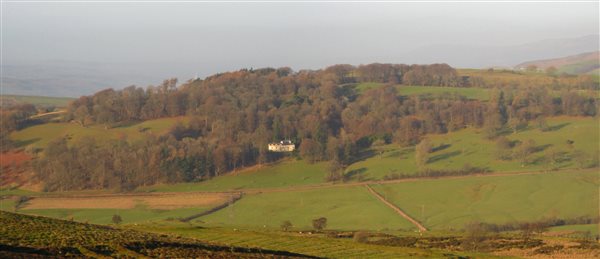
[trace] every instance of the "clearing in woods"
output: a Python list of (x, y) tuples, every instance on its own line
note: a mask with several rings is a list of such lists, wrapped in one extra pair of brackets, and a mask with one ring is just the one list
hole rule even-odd
[(84, 127), (74, 123), (68, 123), (64, 122), (58, 123), (47, 123), (28, 127), (22, 130), (11, 133), (10, 138), (20, 147), (31, 146), (37, 148), (45, 148), (47, 144), (51, 141), (61, 137), (65, 137), (70, 141), (76, 141), (86, 136), (93, 137), (100, 143), (110, 140), (115, 140), (125, 136), (131, 142), (143, 140), (149, 134), (160, 135), (166, 133), (174, 125), (178, 122), (187, 123), (190, 117), (184, 116), (179, 117), (174, 117), (164, 118), (129, 124), (106, 129), (104, 125), (92, 125)]

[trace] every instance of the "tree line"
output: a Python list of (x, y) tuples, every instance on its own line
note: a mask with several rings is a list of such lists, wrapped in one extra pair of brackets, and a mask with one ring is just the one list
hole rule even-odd
[(37, 110), (35, 106), (30, 104), (18, 104), (0, 109), (0, 151), (4, 152), (5, 151), (13, 147), (14, 143), (11, 141), (9, 136), (11, 132), (21, 129), (28, 125), (29, 121), (28, 118), (33, 115), (37, 114)]

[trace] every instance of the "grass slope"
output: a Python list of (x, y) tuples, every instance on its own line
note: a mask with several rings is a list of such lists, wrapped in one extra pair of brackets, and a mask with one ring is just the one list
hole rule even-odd
[(321, 163), (309, 164), (304, 161), (286, 160), (272, 165), (248, 169), (241, 172), (216, 177), (208, 181), (197, 183), (188, 183), (169, 185), (164, 185), (142, 188), (138, 191), (180, 192), (183, 191), (220, 191), (261, 188), (267, 188), (288, 187), (323, 183), (326, 173), (326, 163)]
[(494, 223), (507, 223), (515, 221), (533, 221), (545, 218), (570, 218), (582, 216), (595, 217), (598, 213), (598, 194), (599, 176), (598, 171), (574, 172), (561, 172), (533, 175), (520, 175), (489, 177), (471, 177), (459, 179), (444, 179), (381, 185), (372, 185), (375, 189), (389, 200), (428, 227), (434, 229), (462, 228), (467, 222), (476, 221)]
[[(490, 99), (491, 90), (483, 88), (467, 88), (449, 87), (427, 86), (415, 86), (395, 85), (399, 96), (404, 96), (423, 95), (435, 97), (445, 95), (460, 95), (470, 99), (475, 99), (484, 101)], [(378, 88), (386, 85), (382, 83), (371, 83), (361, 83), (356, 85), (355, 88), (359, 92), (363, 92), (372, 89)]]
[[(582, 150), (591, 157), (598, 156), (598, 149), (597, 145), (600, 141), (598, 120), (591, 118), (563, 117), (548, 118), (548, 124), (554, 130), (543, 132), (531, 126), (516, 133), (506, 135), (507, 139), (521, 141), (534, 140), (539, 151), (532, 154), (530, 158), (530, 162), (522, 166), (518, 159), (508, 160), (501, 160), (496, 157), (496, 144), (494, 140), (486, 139), (480, 129), (471, 128), (445, 134), (427, 136), (438, 150), (430, 154), (429, 161), (427, 167), (433, 169), (461, 169), (466, 164), (490, 170), (494, 172), (519, 171), (537, 171), (550, 169), (543, 160), (546, 149), (553, 148), (561, 152), (565, 159), (554, 167), (561, 169), (577, 168), (577, 163), (571, 159), (567, 159), (577, 150)], [(248, 169), (236, 174), (223, 175), (204, 182), (154, 186), (138, 189), (142, 191), (176, 192), (189, 191), (224, 191), (266, 188), (281, 188), (306, 185), (323, 184), (327, 170), (327, 163), (309, 164), (301, 160), (287, 160), (272, 165)], [(351, 176), (352, 181), (362, 180), (381, 180), (385, 175), (396, 174), (416, 175), (418, 171), (415, 161), (414, 147), (402, 147), (392, 144), (387, 146), (374, 147), (365, 158), (350, 165), (345, 172)], [(569, 147), (566, 140), (574, 140), (573, 147)]]
[[(518, 159), (508, 160), (501, 160), (496, 158), (497, 147), (495, 141), (486, 139), (480, 129), (471, 128), (445, 134), (427, 136), (438, 150), (430, 154), (427, 167), (433, 169), (460, 169), (466, 164), (490, 170), (495, 172), (510, 171), (531, 171), (548, 169), (548, 165), (543, 160), (546, 149), (553, 148), (560, 152), (566, 159), (555, 166), (559, 168), (577, 168), (577, 163), (572, 159), (567, 159), (577, 150), (583, 150), (590, 158), (594, 156), (598, 157), (598, 144), (600, 140), (599, 132), (600, 128), (598, 120), (593, 118), (557, 117), (548, 119), (548, 124), (554, 130), (543, 132), (531, 126), (514, 134), (506, 134), (507, 138), (512, 141), (518, 140), (523, 142), (530, 139), (534, 140), (539, 151), (532, 154), (529, 162), (523, 167)], [(381, 179), (386, 175), (394, 173), (415, 174), (418, 170), (415, 161), (414, 147), (400, 147), (395, 144), (372, 148), (373, 156), (354, 163), (348, 167), (347, 172), (352, 172), (356, 176), (361, 175), (365, 179)], [(569, 147), (567, 140), (574, 141), (573, 147)]]
[(100, 142), (112, 139), (116, 139), (122, 136), (127, 136), (130, 141), (142, 140), (147, 133), (162, 134), (179, 121), (187, 121), (187, 117), (174, 117), (172, 118), (164, 118), (137, 123), (114, 128), (106, 129), (101, 125), (95, 125), (87, 127), (82, 127), (76, 124), (70, 123), (49, 123), (34, 126), (12, 133), (10, 137), (20, 146), (32, 145), (36, 147), (43, 148), (51, 141), (60, 137), (69, 137), (71, 141), (76, 141), (85, 136), (91, 136), (95, 138)]
[(327, 228), (340, 230), (361, 229), (375, 230), (394, 229), (414, 229), (412, 224), (399, 216), (392, 210), (381, 203), (362, 186), (355, 187), (334, 187), (325, 189), (302, 191), (265, 193), (253, 195), (248, 195), (228, 208), (206, 216), (199, 219), (208, 225), (215, 226), (260, 227), (277, 229), (283, 221), (290, 220), (297, 229), (312, 229), (312, 220), (323, 216), (328, 219)]

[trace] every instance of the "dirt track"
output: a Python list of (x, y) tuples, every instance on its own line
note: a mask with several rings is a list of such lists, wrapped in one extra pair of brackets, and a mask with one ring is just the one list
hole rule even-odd
[(407, 214), (399, 208), (393, 204), (388, 201), (368, 185), (364, 185), (369, 191), (371, 193), (377, 198), (383, 202), (386, 205), (392, 209), (400, 215), (409, 221), (414, 225), (422, 232), (426, 232), (427, 230), (424, 226), (414, 219)]

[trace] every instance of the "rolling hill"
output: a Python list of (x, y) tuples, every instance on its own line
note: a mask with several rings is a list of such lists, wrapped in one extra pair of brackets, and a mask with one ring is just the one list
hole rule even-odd
[(516, 69), (524, 69), (530, 66), (534, 66), (540, 69), (546, 70), (551, 67), (553, 67), (557, 69), (559, 73), (563, 72), (569, 74), (597, 74), (598, 70), (600, 67), (600, 51), (590, 52), (565, 57), (532, 61), (524, 62), (515, 66)]

